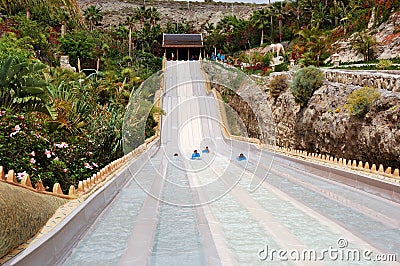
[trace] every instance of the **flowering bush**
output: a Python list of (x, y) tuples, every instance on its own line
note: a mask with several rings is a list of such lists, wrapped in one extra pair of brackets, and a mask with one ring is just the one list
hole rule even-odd
[(257, 64), (255, 65), (249, 66), (245, 68), (247, 70), (247, 74), (259, 74), (264, 76), (268, 74), (267, 73), (269, 74), (270, 69), (271, 71), (271, 67), (266, 66), (262, 66), (262, 64)]
[(375, 102), (379, 99), (380, 95), (379, 91), (377, 89), (370, 87), (363, 87), (352, 92), (348, 97), (347, 103), (345, 107), (351, 115), (359, 118), (363, 118), (369, 111), (374, 102)]
[(55, 182), (59, 182), (62, 188), (67, 191), (70, 185), (77, 185), (78, 181), (90, 177), (106, 164), (101, 158), (101, 152), (95, 149), (98, 145), (87, 136), (64, 136), (64, 138), (57, 132), (52, 132), (49, 128), (45, 119), (38, 113), (14, 113), (9, 110), (0, 110), (0, 163), (6, 170), (13, 169), (17, 174), (18, 179), (22, 179), (28, 173), (35, 184), (39, 179), (43, 181), (44, 186), (51, 188)]

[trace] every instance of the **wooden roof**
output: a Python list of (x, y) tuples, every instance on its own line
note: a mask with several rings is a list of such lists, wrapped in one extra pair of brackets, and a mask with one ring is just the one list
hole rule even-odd
[(202, 48), (203, 46), (203, 41), (202, 34), (163, 34), (163, 43), (162, 47), (165, 48)]

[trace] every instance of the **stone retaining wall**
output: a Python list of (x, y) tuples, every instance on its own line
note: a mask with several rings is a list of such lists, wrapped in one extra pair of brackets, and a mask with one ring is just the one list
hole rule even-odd
[(356, 71), (334, 70), (324, 70), (326, 79), (331, 82), (335, 82), (344, 84), (348, 85), (359, 86), (367, 86), (396, 92), (400, 92), (400, 73), (398, 74), (376, 72), (362, 71)]

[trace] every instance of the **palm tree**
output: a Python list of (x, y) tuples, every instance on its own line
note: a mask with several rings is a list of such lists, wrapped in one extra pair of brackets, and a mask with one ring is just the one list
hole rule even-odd
[(129, 43), (128, 53), (129, 57), (131, 57), (132, 47), (132, 32), (134, 28), (136, 20), (133, 16), (130, 16), (126, 18), (126, 23), (128, 26), (129, 31), (129, 35), (128, 39)]
[(215, 29), (214, 23), (206, 22), (207, 23), (202, 26), (203, 31), (207, 34), (211, 34)]
[(276, 15), (276, 11), (274, 5), (272, 5), (270, 4), (270, 0), (269, 0), (269, 4), (266, 9), (267, 13), (270, 18), (270, 38), (273, 43), (273, 30), (274, 32), (273, 23), (273, 19)]
[(152, 7), (151, 7), (145, 11), (145, 17), (149, 20), (150, 24), (150, 26), (154, 26), (160, 18), (160, 14), (156, 8)]
[(88, 20), (89, 24), (90, 31), (92, 31), (94, 26), (95, 25), (100, 22), (103, 18), (102, 12), (101, 9), (96, 7), (96, 6), (93, 5), (89, 7), (84, 11), (84, 16), (87, 22)]
[(261, 40), (260, 45), (263, 45), (264, 37), (264, 29), (266, 25), (267, 27), (268, 21), (268, 14), (266, 9), (262, 9), (260, 10), (256, 10), (253, 14), (250, 20), (254, 25), (256, 28), (261, 29)]
[(321, 3), (320, 3), (312, 10), (311, 19), (311, 26), (318, 29), (318, 28), (326, 22), (324, 21), (330, 21), (330, 19), (327, 13), (327, 9), (326, 6)]
[(275, 13), (275, 14), (278, 18), (279, 36), (279, 41), (282, 42), (282, 24), (284, 16), (288, 13), (286, 9), (287, 7), (286, 2), (285, 0), (285, 5), (284, 7), (281, 1), (280, 3), (276, 2), (274, 3), (275, 9), (274, 7)]
[(356, 34), (355, 38), (351, 41), (352, 48), (359, 53), (363, 54), (364, 60), (364, 61), (368, 61), (372, 59), (373, 55), (373, 50), (377, 43), (376, 39), (375, 38), (364, 31), (365, 32), (360, 32)]
[(316, 28), (312, 28), (311, 30), (306, 28), (307, 29), (300, 30), (297, 34), (300, 38), (302, 47), (306, 47), (306, 52), (303, 56), (303, 62), (307, 65), (319, 65), (322, 58), (321, 58), (326, 48), (327, 43), (326, 40), (326, 35)]
[(137, 20), (140, 21), (142, 28), (146, 19), (146, 8), (145, 6), (141, 6), (136, 8), (135, 8), (133, 17)]
[(122, 52), (124, 48), (122, 44), (123, 44), (124, 40), (126, 40), (126, 36), (128, 35), (128, 31), (124, 25), (119, 24), (119, 25), (114, 27), (113, 33), (117, 40), (120, 41), (121, 46), (120, 44), (121, 52)]

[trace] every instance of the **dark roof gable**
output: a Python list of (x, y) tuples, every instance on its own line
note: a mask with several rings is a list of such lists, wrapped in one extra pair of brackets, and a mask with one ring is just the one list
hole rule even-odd
[(163, 47), (167, 48), (176, 47), (203, 47), (203, 43), (202, 34), (163, 34)]

